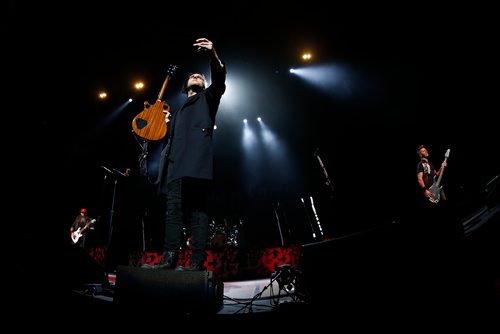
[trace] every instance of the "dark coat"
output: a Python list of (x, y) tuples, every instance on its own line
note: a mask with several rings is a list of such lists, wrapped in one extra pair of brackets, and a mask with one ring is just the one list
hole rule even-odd
[(213, 132), (216, 116), (221, 98), (225, 91), (226, 67), (220, 67), (217, 62), (212, 61), (210, 65), (211, 69), (211, 85), (193, 96), (189, 97), (179, 110), (173, 115), (169, 129), (168, 141), (161, 153), (157, 183), (159, 184), (160, 192), (165, 193), (167, 183), (178, 178), (189, 177), (213, 180)]

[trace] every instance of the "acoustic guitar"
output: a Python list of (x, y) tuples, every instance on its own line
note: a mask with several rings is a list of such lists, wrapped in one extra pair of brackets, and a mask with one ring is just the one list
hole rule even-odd
[(132, 123), (133, 131), (140, 137), (149, 141), (158, 141), (165, 137), (167, 130), (167, 123), (170, 112), (170, 106), (165, 102), (161, 100), (163, 96), (167, 84), (177, 68), (177, 65), (170, 65), (167, 71), (167, 74), (156, 101), (152, 106), (147, 100), (144, 104), (144, 110), (134, 117)]

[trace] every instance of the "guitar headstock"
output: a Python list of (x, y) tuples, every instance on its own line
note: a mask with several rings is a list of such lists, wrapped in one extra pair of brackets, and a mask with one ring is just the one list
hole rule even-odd
[(446, 153), (445, 151), (445, 158), (448, 158), (450, 153), (450, 149), (447, 149)]
[(167, 70), (167, 75), (170, 77), (174, 74), (178, 67), (177, 65), (170, 64)]

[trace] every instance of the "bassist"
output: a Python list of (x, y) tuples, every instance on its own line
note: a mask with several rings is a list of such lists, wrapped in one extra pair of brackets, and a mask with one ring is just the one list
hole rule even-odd
[(446, 151), (444, 160), (437, 171), (429, 158), (429, 154), (426, 148), (422, 145), (417, 148), (417, 153), (420, 159), (417, 165), (417, 183), (416, 204), (415, 211), (410, 219), (414, 228), (411, 235), (416, 238), (417, 245), (426, 245), (422, 248), (418, 247), (419, 256), (427, 251), (429, 256), (428, 260), (432, 259), (437, 260), (436, 265), (441, 267), (442, 263), (439, 259), (439, 256), (448, 252), (456, 246), (458, 241), (463, 237), (463, 226), (461, 220), (457, 215), (457, 211), (452, 197), (446, 197), (441, 183), (449, 155), (450, 149)]
[[(420, 145), (417, 150), (417, 153), (421, 159), (417, 166), (417, 178), (418, 184), (426, 199), (430, 201), (432, 198), (433, 194), (431, 190), (429, 190), (433, 185), (435, 180), (439, 177), (443, 170), (447, 166), (446, 159), (442, 164), (440, 169), (436, 170), (433, 165), (431, 161), (429, 161), (429, 154), (427, 150), (424, 145)], [(443, 190), (441, 189), (439, 194), (440, 200), (446, 200), (446, 198)]]

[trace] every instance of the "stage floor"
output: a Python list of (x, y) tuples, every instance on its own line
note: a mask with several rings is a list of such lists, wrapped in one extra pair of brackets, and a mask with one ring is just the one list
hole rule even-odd
[[(271, 278), (261, 279), (239, 281), (231, 281), (223, 282), (224, 291), (222, 308), (215, 313), (220, 315), (243, 314), (269, 312), (273, 312), (284, 304), (298, 303), (305, 303), (295, 292), (295, 288), (293, 285), (283, 286), (276, 280)], [(93, 300), (102, 304), (107, 304), (112, 305), (114, 298), (114, 286), (115, 278), (111, 275), (110, 286), (104, 287), (100, 284), (86, 284), (80, 289), (73, 289), (72, 292), (76, 299), (85, 299), (88, 301)]]

